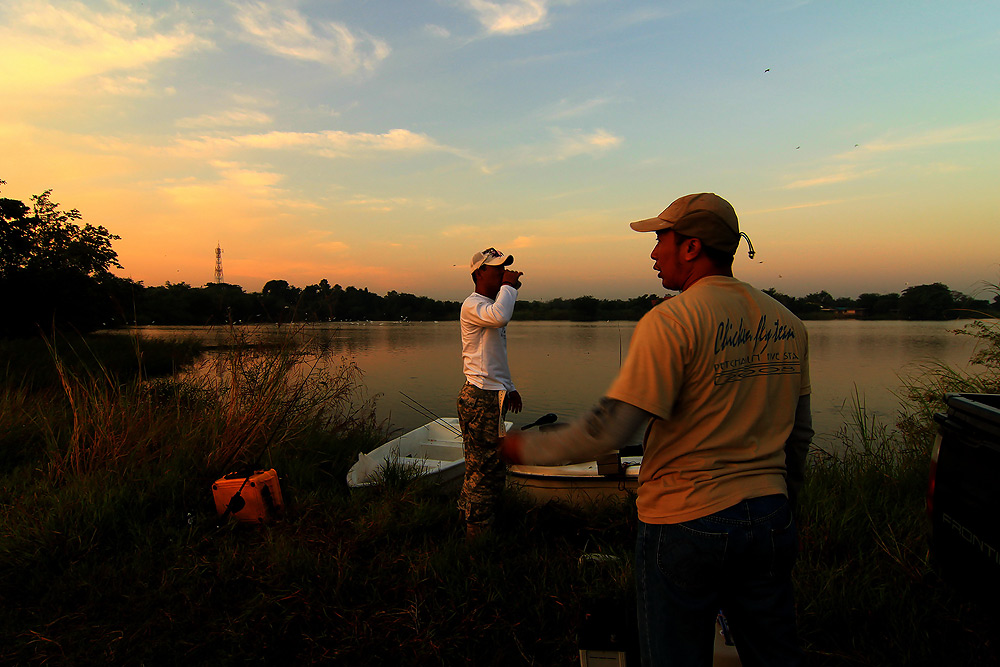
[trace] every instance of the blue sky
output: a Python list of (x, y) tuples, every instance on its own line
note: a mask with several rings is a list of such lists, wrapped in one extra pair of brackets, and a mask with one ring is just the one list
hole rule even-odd
[(823, 288), (838, 296), (897, 291), (938, 280), (969, 294), (1000, 278), (995, 239), (1000, 226), (1000, 4), (993, 2), (633, 2), (602, 0), (429, 0), (350, 2), (60, 2), (1, 0), (0, 10), (0, 175), (4, 196), (21, 199), (52, 187), (54, 200), (117, 233), (122, 274), (151, 285), (183, 281), (198, 286), (213, 279), (214, 249), (221, 242), (226, 280), (256, 291), (272, 277), (302, 286), (320, 281), (460, 300), (472, 287), (465, 268), (472, 253), (490, 245), (513, 254), (525, 275), (522, 298), (591, 295), (617, 299), (661, 290), (648, 258), (653, 238), (627, 229), (628, 221), (652, 216), (688, 192), (714, 191), (732, 201), (758, 253), (751, 261), (741, 249), (734, 271), (756, 285), (800, 296)]

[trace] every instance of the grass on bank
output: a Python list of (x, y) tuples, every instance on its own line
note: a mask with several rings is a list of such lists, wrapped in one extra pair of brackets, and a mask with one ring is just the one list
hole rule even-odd
[[(357, 370), (348, 364), (297, 366), (292, 347), (229, 346), (210, 368), (152, 380), (146, 372), (111, 372), (99, 364), (82, 371), (58, 345), (47, 361), (56, 369), (51, 384), (6, 381), (0, 402), (0, 577), (0, 664), (242, 664), (251, 663), (577, 665), (576, 640), (588, 602), (630, 602), (635, 510), (629, 499), (586, 510), (534, 506), (513, 494), (505, 498), (494, 539), (473, 547), (466, 545), (452, 497), (437, 495), (418, 481), (390, 474), (383, 488), (350, 493), (344, 478), (358, 451), (370, 449), (381, 437)], [(800, 505), (801, 552), (796, 571), (800, 629), (812, 665), (996, 664), (1000, 659), (995, 633), (997, 615), (987, 606), (963, 598), (936, 578), (927, 557), (927, 524), (923, 507), (928, 463), (926, 431), (893, 429), (869, 418), (860, 402), (842, 434), (846, 452), (838, 458), (815, 453)], [(263, 527), (217, 522), (210, 483), (233, 467), (251, 463), (278, 469), (287, 506), (279, 520)], [(581, 558), (585, 553), (604, 553), (606, 560)]]

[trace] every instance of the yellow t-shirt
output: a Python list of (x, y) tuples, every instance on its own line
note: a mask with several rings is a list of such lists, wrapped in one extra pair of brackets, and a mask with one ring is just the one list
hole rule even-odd
[(677, 296), (656, 306), (640, 320), (632, 337), (628, 356), (606, 396), (632, 404), (655, 415), (646, 432), (637, 503), (639, 518), (646, 523), (678, 523), (714, 513), (744, 499), (777, 493), (786, 494), (784, 445), (792, 429), (798, 397), (810, 393), (807, 332), (801, 321), (777, 301), (742, 281), (724, 275), (703, 278)]

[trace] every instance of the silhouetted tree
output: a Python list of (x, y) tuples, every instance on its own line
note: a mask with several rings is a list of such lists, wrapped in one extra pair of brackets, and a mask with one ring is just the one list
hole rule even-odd
[(111, 295), (121, 287), (121, 280), (111, 274), (111, 267), (122, 268), (111, 243), (120, 238), (104, 227), (78, 223), (82, 216), (77, 209), (60, 210), (59, 205), (51, 200), (51, 189), (32, 197), (30, 208), (21, 202), (9, 199), (0, 199), (0, 290), (5, 296), (8, 315), (0, 327), (2, 335), (23, 335), (54, 326), (91, 330), (121, 319)]
[(300, 313), (298, 312), (300, 289), (292, 286), (285, 280), (270, 280), (262, 287), (261, 300), (268, 320), (276, 322), (285, 322), (297, 319)]
[(856, 307), (863, 310), (864, 317), (872, 318), (884, 317), (895, 314), (899, 308), (899, 303), (900, 295), (896, 293), (885, 294), (871, 293), (863, 293), (856, 299)]
[(941, 283), (932, 284), (909, 287), (902, 293), (899, 304), (900, 312), (906, 319), (915, 320), (938, 320), (954, 318), (956, 314), (953, 310), (955, 306), (955, 300), (952, 291), (945, 285)]

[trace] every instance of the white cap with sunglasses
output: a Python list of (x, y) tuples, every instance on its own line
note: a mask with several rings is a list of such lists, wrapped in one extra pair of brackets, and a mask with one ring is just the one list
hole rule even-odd
[(471, 273), (475, 273), (480, 268), (485, 265), (494, 266), (507, 266), (513, 263), (514, 259), (512, 255), (507, 255), (491, 247), (474, 254), (470, 263)]

